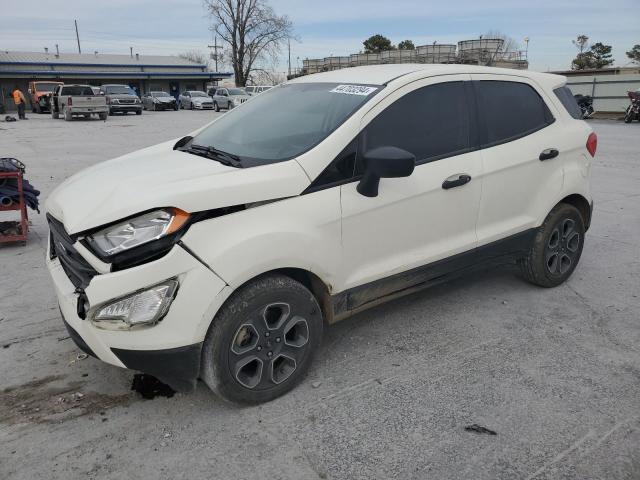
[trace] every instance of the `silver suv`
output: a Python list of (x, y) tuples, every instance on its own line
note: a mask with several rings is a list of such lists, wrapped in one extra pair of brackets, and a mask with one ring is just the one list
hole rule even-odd
[(218, 113), (222, 107), (229, 110), (245, 102), (251, 98), (242, 88), (227, 88), (223, 87), (216, 89), (212, 96), (214, 108)]

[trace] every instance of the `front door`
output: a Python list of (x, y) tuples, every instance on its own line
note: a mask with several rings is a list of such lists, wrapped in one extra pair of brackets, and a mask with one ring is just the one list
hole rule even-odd
[[(372, 198), (361, 195), (356, 191), (357, 181), (342, 186), (344, 281), (341, 290), (349, 289), (426, 265), (454, 254), (474, 250), (477, 241), (475, 229), (481, 193), (482, 167), (475, 137), (475, 124), (470, 113), (470, 77), (466, 75), (452, 75), (421, 80), (405, 86), (385, 98), (364, 116), (358, 149), (358, 159), (363, 151), (382, 146), (396, 146), (416, 155), (416, 168), (408, 178), (381, 178), (378, 196)], [(468, 177), (470, 182), (456, 181)]]

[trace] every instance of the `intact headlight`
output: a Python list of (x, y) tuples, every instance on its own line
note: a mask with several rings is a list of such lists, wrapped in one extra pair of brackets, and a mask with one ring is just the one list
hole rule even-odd
[(185, 224), (189, 217), (188, 213), (176, 208), (170, 208), (156, 210), (133, 218), (111, 226), (87, 236), (86, 240), (93, 249), (104, 256), (111, 256), (167, 236), (180, 230)]
[(172, 279), (154, 286), (99, 306), (92, 310), (89, 314), (90, 321), (98, 328), (113, 330), (126, 330), (134, 327), (154, 325), (160, 321), (166, 314), (175, 296), (178, 286), (177, 280)]

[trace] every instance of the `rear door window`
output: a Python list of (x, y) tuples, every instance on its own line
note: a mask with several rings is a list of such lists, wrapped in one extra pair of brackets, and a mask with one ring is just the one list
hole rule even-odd
[(552, 123), (554, 119), (548, 107), (538, 93), (529, 84), (511, 81), (480, 80), (474, 82), (480, 119), (482, 146), (486, 148), (520, 138), (543, 128)]
[(555, 89), (554, 92), (567, 111), (573, 118), (578, 119), (582, 119), (582, 112), (572, 92), (567, 86), (563, 86)]

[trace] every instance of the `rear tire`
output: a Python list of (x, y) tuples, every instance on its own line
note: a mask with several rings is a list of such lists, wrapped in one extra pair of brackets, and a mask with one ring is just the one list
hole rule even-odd
[(142, 110), (140, 109), (135, 111), (136, 115), (140, 115), (142, 114)]
[(555, 206), (538, 229), (528, 253), (518, 261), (521, 273), (524, 279), (536, 285), (548, 288), (558, 286), (568, 279), (578, 264), (583, 249), (585, 230), (584, 221), (579, 211), (572, 205), (562, 203)]
[(105, 121), (106, 121), (108, 116), (106, 112), (104, 113), (99, 113), (99, 119)]
[(273, 400), (295, 387), (304, 377), (320, 344), (323, 330), (323, 320), (321, 310), (313, 294), (304, 286), (288, 277), (277, 274), (268, 274), (254, 280), (234, 292), (218, 312), (210, 327), (203, 345), (201, 376), (205, 383), (219, 396), (233, 403), (255, 404)]

